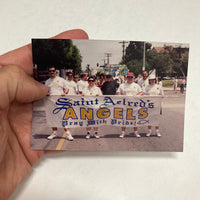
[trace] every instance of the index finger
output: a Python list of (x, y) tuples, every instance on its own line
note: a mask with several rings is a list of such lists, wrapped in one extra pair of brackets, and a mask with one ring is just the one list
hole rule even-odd
[[(0, 68), (6, 65), (14, 64), (23, 68), (25, 72), (29, 74), (30, 75), (32, 75), (33, 71), (32, 66), (32, 45), (30, 44), (24, 46), (9, 52), (0, 56)], [(66, 31), (57, 35), (51, 38), (54, 39), (88, 39), (88, 36), (86, 32), (82, 30), (78, 29), (74, 29), (76, 30), (72, 30)]]

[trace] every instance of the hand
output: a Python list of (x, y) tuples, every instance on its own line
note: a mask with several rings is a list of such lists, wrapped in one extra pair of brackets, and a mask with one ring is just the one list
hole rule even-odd
[(70, 89), (66, 89), (65, 92), (65, 94), (68, 94), (69, 90)]
[[(32, 102), (43, 97), (48, 94), (48, 89), (43, 85), (37, 82), (30, 77), (32, 74), (32, 55), (31, 46), (30, 44), (10, 52), (1, 56), (0, 57), (0, 133), (0, 195), (0, 199), (3, 200), (7, 199), (13, 192), (19, 184), (30, 172), (33, 165), (37, 163), (40, 158), (47, 152), (45, 151), (30, 150), (30, 145), (32, 117)], [(60, 34), (53, 38), (66, 39), (64, 38), (73, 39), (88, 39), (87, 35), (84, 31), (78, 30), (72, 30)], [(15, 65), (21, 66), (19, 68)]]

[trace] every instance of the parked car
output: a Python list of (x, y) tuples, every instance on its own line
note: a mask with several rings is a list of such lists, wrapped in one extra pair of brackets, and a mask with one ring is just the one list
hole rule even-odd
[(164, 79), (162, 80), (168, 80), (173, 79), (171, 77), (167, 76), (162, 78)]

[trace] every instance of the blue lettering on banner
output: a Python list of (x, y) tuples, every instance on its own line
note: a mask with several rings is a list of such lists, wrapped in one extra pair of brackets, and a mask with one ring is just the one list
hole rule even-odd
[(106, 96), (104, 99), (104, 104), (100, 105), (100, 107), (106, 107), (110, 105), (115, 105), (115, 104), (112, 99), (111, 97)]
[[(150, 113), (155, 111), (155, 116), (159, 114), (156, 110), (154, 111), (155, 106), (161, 106), (153, 98), (149, 97), (142, 98), (142, 97), (137, 98), (127, 97), (120, 98), (116, 96), (89, 97), (78, 97), (80, 96), (74, 97), (71, 96), (67, 97), (63, 97), (56, 99), (56, 102), (50, 102), (54, 104), (52, 107), (53, 109), (48, 111), (55, 115), (60, 113), (60, 115), (57, 115), (60, 119), (63, 115), (62, 124), (63, 127), (67, 126), (72, 127), (90, 126), (107, 125), (130, 126), (145, 125), (153, 122), (148, 118), (153, 115)], [(59, 112), (64, 109), (64, 112)], [(154, 121), (154, 119), (151, 120)]]
[(82, 127), (83, 126), (83, 122), (79, 121), (70, 122), (66, 121), (64, 121), (63, 119), (62, 124), (63, 127), (68, 126), (73, 126), (71, 125), (76, 126), (78, 125), (80, 127)]
[(61, 98), (57, 99), (56, 105), (58, 106), (62, 106), (57, 108), (56, 107), (53, 111), (53, 114), (55, 114), (59, 113), (62, 109), (67, 110), (67, 108), (72, 107), (72, 103), (71, 102), (70, 103), (71, 99), (65, 98)]

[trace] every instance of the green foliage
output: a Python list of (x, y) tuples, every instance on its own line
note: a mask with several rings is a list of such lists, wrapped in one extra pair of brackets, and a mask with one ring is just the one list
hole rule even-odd
[[(134, 72), (135, 75), (137, 76), (137, 75), (142, 73), (143, 55), (144, 46), (144, 42), (131, 41), (126, 49), (125, 58), (120, 64), (126, 64), (129, 70), (129, 71)], [(150, 51), (151, 45), (150, 43), (146, 43), (145, 46), (146, 52)]]
[(182, 48), (181, 46), (174, 48), (170, 46), (165, 46), (165, 48), (169, 53), (172, 65), (172, 69), (176, 72), (178, 76), (187, 76), (188, 64), (188, 60), (189, 48)]
[[(135, 60), (139, 60), (143, 59), (143, 58), (144, 42), (139, 42), (131, 41), (126, 49), (125, 59), (124, 62), (127, 63), (130, 61)], [(146, 43), (146, 52), (151, 48), (151, 44), (150, 43)]]
[[(156, 72), (158, 76), (163, 76), (161, 75), (170, 71), (173, 72), (172, 70), (177, 73), (178, 76), (187, 75), (188, 61), (188, 53), (189, 49), (187, 48), (183, 48), (181, 47), (175, 48), (171, 46), (166, 46), (164, 47), (164, 51), (160, 52), (158, 52), (152, 49), (151, 48), (152, 45), (150, 43), (146, 43), (146, 56), (145, 65), (148, 66), (145, 70), (149, 72), (151, 70), (156, 69)], [(125, 59), (119, 64), (126, 64), (129, 70), (130, 71), (134, 72), (136, 76), (142, 72), (143, 58), (144, 42), (136, 42), (132, 41), (132, 43), (131, 41), (126, 49)]]
[(37, 64), (39, 69), (41, 70), (45, 70), (50, 66), (54, 66), (58, 69), (72, 69), (76, 72), (81, 70), (80, 66), (81, 64), (81, 56), (79, 50), (76, 46), (73, 45), (72, 40), (52, 39), (38, 39), (36, 40), (32, 40), (33, 52), (33, 60), (34, 64)]
[(136, 75), (134, 76), (138, 76), (138, 74), (141, 74), (142, 70), (141, 68), (142, 64), (142, 60), (139, 60), (136, 59), (132, 60), (127, 63), (126, 64), (130, 72), (132, 72)]
[(162, 86), (165, 87), (173, 87), (173, 80), (162, 80)]
[(147, 51), (146, 60), (146, 61), (150, 67), (150, 69), (156, 69), (156, 72), (158, 76), (161, 76), (163, 72), (165, 72), (169, 70), (170, 61), (170, 57), (168, 53), (162, 52), (159, 53), (153, 50), (152, 50), (148, 52)]

